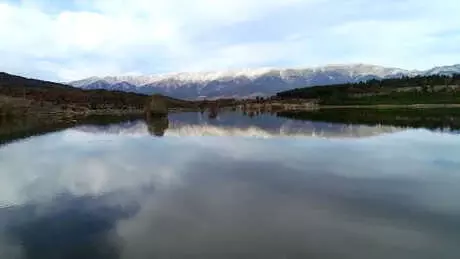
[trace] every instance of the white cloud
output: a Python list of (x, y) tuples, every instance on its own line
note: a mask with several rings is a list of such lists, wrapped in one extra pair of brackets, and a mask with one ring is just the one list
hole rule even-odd
[(68, 1), (50, 5), (50, 1), (23, 0), (18, 5), (7, 2), (0, 3), (0, 70), (54, 80), (69, 80), (96, 75), (123, 74), (146, 74), (184, 70), (206, 70), (266, 66), (307, 66), (334, 63), (361, 62), (408, 68), (427, 68), (434, 65), (459, 63), (460, 20), (454, 18), (460, 10), (456, 0), (429, 1), (425, 0), (375, 1), (371, 4), (363, 0), (340, 1), (336, 0), (162, 0), (151, 1), (147, 0), (96, 0)]

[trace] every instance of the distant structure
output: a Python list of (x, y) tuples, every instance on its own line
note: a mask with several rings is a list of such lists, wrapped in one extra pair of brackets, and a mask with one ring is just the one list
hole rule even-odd
[(159, 137), (164, 136), (166, 130), (169, 126), (168, 113), (168, 108), (165, 99), (166, 98), (161, 95), (156, 94), (151, 96), (148, 102), (145, 107), (146, 120), (148, 125), (148, 130), (150, 134)]
[(146, 105), (145, 107), (145, 111), (147, 118), (154, 117), (162, 117), (167, 116), (168, 113), (168, 109), (167, 104), (164, 97), (160, 95), (156, 94), (151, 96), (149, 101)]

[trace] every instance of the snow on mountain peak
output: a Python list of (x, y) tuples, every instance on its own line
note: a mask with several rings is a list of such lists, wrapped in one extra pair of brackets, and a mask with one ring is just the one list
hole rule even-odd
[(336, 64), (306, 68), (288, 68), (284, 69), (268, 67), (253, 69), (246, 69), (222, 71), (192, 72), (186, 72), (139, 76), (133, 75), (98, 77), (93, 77), (69, 83), (74, 86), (89, 89), (102, 89), (117, 90), (147, 94), (158, 93), (178, 98), (193, 99), (204, 97), (210, 98), (225, 97), (245, 97), (257, 95), (271, 95), (278, 92), (295, 88), (319, 85), (326, 85), (359, 82), (372, 79), (394, 78), (404, 76), (430, 75), (435, 74), (449, 75), (460, 73), (460, 65), (437, 67), (427, 71), (407, 70), (396, 68), (357, 63), (355, 64)]
[(154, 75), (144, 76), (115, 76), (100, 78), (104, 80), (109, 83), (128, 82), (133, 84), (137, 86), (141, 86), (149, 84), (156, 83), (164, 81), (183, 81), (192, 83), (197, 82), (205, 82), (229, 78), (246, 77), (252, 79), (267, 73), (274, 69), (271, 68), (261, 68), (257, 69), (250, 69), (234, 70), (224, 71), (202, 72), (187, 72), (171, 73)]
[(222, 71), (192, 72), (186, 72), (159, 74), (155, 75), (135, 76), (121, 76), (93, 77), (73, 82), (71, 84), (78, 87), (85, 84), (90, 84), (100, 80), (104, 81), (110, 84), (114, 84), (122, 82), (127, 82), (136, 86), (140, 86), (167, 81), (185, 82), (192, 83), (197, 83), (228, 79), (239, 78), (243, 77), (252, 80), (269, 73), (277, 75), (283, 78), (287, 78), (294, 75), (298, 76), (311, 73), (320, 72), (343, 71), (348, 71), (351, 76), (367, 75), (371, 74), (381, 77), (397, 72), (402, 72), (406, 70), (391, 68), (387, 68), (378, 66), (362, 64), (357, 64), (345, 65), (337, 64), (320, 67), (305, 68), (283, 69), (267, 67), (252, 69), (248, 68), (246, 69)]
[(425, 74), (432, 75), (438, 74), (445, 75), (460, 74), (460, 64), (454, 64), (456, 65), (446, 66), (441, 66), (435, 67), (425, 72), (427, 73)]

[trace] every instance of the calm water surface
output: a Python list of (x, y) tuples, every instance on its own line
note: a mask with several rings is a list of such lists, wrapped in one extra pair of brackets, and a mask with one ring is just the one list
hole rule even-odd
[(383, 126), (348, 125), (324, 122), (298, 121), (267, 115), (249, 117), (227, 111), (214, 119), (198, 113), (171, 114), (168, 120), (163, 119), (147, 122), (134, 120), (110, 125), (84, 125), (13, 142), (0, 146), (0, 258), (115, 258), (125, 259), (148, 258), (264, 258), (387, 259), (460, 258), (460, 136), (453, 132)]

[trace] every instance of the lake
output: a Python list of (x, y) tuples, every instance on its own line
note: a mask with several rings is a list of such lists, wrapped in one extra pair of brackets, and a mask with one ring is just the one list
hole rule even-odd
[(20, 134), (7, 129), (0, 150), (0, 258), (32, 258), (36, 259), (73, 258), (135, 259), (140, 258), (260, 258), (391, 259), (460, 258), (460, 135), (453, 128), (414, 127), (399, 123), (344, 122), (298, 115), (246, 114), (228, 111), (218, 114), (216, 118), (205, 113), (175, 113), (163, 118), (147, 121), (136, 119), (77, 124), (69, 128), (62, 126), (34, 131), (29, 127)]

